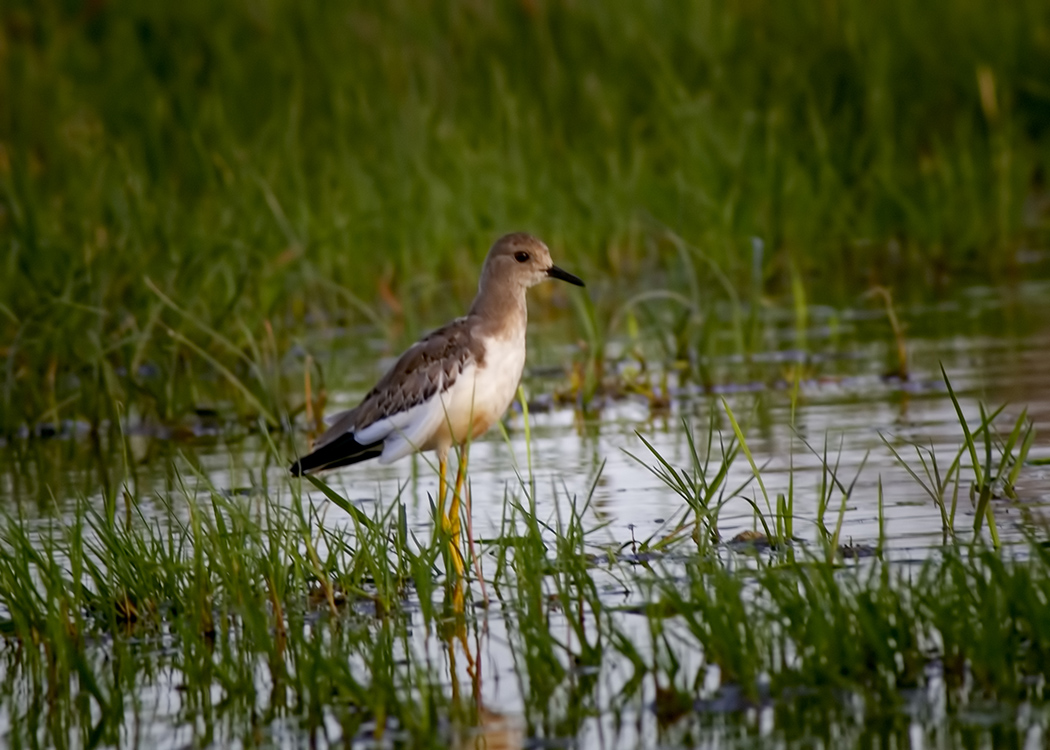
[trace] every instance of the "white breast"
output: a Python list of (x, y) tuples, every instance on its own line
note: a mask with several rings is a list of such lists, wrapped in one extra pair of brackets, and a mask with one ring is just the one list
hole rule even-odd
[[(477, 371), (475, 378), (474, 408), (476, 413), (480, 413), (481, 419), (475, 419), (476, 430), (474, 436), (478, 435), (486, 430), (502, 417), (514, 398), (523, 373), (526, 354), (524, 331), (519, 335), (514, 335), (504, 339), (491, 338), (486, 341), (484, 363)], [(479, 432), (476, 427), (483, 427)]]
[(516, 342), (512, 339), (488, 339), (485, 344), (484, 364), (480, 366), (472, 365), (465, 369), (444, 395), (443, 410), (446, 417), (435, 434), (431, 447), (461, 443), (468, 439), (480, 436), (501, 418), (513, 400), (523, 371), (525, 357), (524, 336)]

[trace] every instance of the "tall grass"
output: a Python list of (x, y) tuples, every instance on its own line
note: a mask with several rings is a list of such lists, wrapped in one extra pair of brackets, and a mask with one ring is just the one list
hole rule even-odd
[[(138, 723), (154, 732), (192, 726), (196, 743), (247, 736), (265, 737), (287, 725), (303, 737), (318, 733), (348, 741), (392, 739), (438, 746), (488, 721), (482, 670), (513, 676), (521, 702), (503, 706), (524, 717), (526, 737), (551, 740), (582, 736), (600, 716), (654, 715), (669, 735), (707, 715), (706, 702), (744, 724), (750, 706), (770, 703), (782, 711), (805, 711), (795, 700), (804, 693), (825, 715), (804, 736), (840, 731), (835, 709), (846, 694), (887, 706), (907, 706), (914, 692), (947, 690), (949, 716), (981, 700), (1042, 702), (1045, 698), (1041, 675), (1049, 668), (1050, 558), (1038, 542), (1007, 559), (989, 547), (949, 548), (915, 567), (874, 560), (842, 567), (800, 548), (794, 555), (740, 553), (722, 544), (700, 553), (678, 544), (642, 555), (624, 554), (609, 546), (601, 529), (588, 528), (586, 503), (570, 504), (568, 517), (537, 518), (517, 492), (503, 519), (511, 533), (485, 542), (494, 607), (445, 615), (438, 549), (401, 536), (395, 514), (352, 529), (325, 527), (317, 514), (270, 500), (181, 499), (155, 520), (107, 518), (81, 504), (63, 526), (35, 526), (7, 516), (0, 545), (0, 621), (7, 646), (0, 655), (8, 742), (68, 747), (115, 743)], [(155, 691), (174, 696), (175, 710), (156, 713), (147, 697)], [(466, 657), (471, 684), (459, 685), (454, 659)], [(422, 645), (433, 639), (450, 661), (428, 655)], [(489, 645), (482, 633), (491, 628), (507, 634)], [(656, 705), (644, 698), (655, 684)]]
[[(591, 494), (574, 498), (552, 487), (552, 502), (541, 502), (530, 472), (507, 490), (499, 536), (479, 541), (490, 600), (477, 582), (446, 574), (445, 533), (420, 538), (410, 531), (401, 498), (390, 498), (369, 516), (318, 480), (319, 495), (305, 496), (299, 479), (273, 487), (263, 478), (249, 491), (220, 491), (180, 460), (175, 485), (151, 511), (126, 478), (114, 482), (99, 508), (84, 500), (55, 518), (4, 511), (0, 523), (1, 713), (11, 741), (65, 747), (117, 743), (132, 725), (191, 728), (199, 744), (273, 732), (290, 723), (303, 736), (441, 746), (497, 722), (485, 702), (484, 673), (513, 676), (517, 698), (509, 704), (527, 736), (540, 742), (579, 737), (611, 717), (623, 732), (632, 717), (654, 716), (661, 736), (686, 744), (680, 733), (714, 709), (741, 719), (756, 704), (788, 711), (804, 693), (827, 715), (808, 730), (808, 739), (842, 731), (836, 711), (846, 696), (875, 705), (906, 708), (915, 697), (943, 691), (950, 716), (988, 699), (1003, 707), (1044, 704), (1050, 655), (1050, 555), (1034, 523), (1006, 554), (981, 533), (908, 564), (883, 559), (882, 496), (877, 554), (861, 559), (840, 541), (842, 517), (855, 489), (824, 450), (818, 497), (794, 493), (805, 483), (792, 481), (773, 511), (747, 443), (748, 428), (723, 404), (729, 422), (723, 442), (716, 422), (690, 436), (685, 468), (652, 451), (652, 471), (683, 499), (682, 522), (663, 537), (636, 541), (590, 515)], [(917, 480), (940, 465), (955, 482), (971, 449), (985, 448), (973, 493), (978, 519), (996, 520), (979, 506), (986, 482), (1008, 495), (1025, 461), (1031, 428), (1023, 414), (1004, 439), (983, 406), (978, 428), (970, 428), (960, 407), (961, 446), (950, 465), (927, 450), (908, 469)], [(728, 543), (719, 536), (718, 515), (727, 502), (742, 499), (752, 505), (769, 545)], [(816, 502), (819, 534), (810, 545), (793, 536), (792, 528)], [(737, 460), (746, 460), (752, 478), (735, 488), (725, 481)], [(178, 709), (151, 716), (145, 695), (164, 694)], [(465, 659), (469, 686), (461, 685), (455, 659)], [(328, 502), (345, 511), (340, 521), (326, 520)], [(827, 508), (839, 515), (833, 531), (821, 516)]]
[[(494, 235), (512, 228), (530, 228), (548, 239), (564, 262), (593, 279), (641, 277), (677, 292), (713, 282), (712, 267), (736, 288), (783, 292), (802, 279), (809, 299), (858, 294), (874, 279), (889, 285), (964, 270), (1002, 274), (1016, 268), (1018, 246), (1046, 242), (1044, 197), (1050, 96), (1043, 80), (1050, 65), (1050, 13), (1037, 0), (870, 4), (849, 0), (790, 6), (769, 2), (683, 4), (652, 0), (618, 8), (556, 1), (421, 7), (411, 2), (373, 3), (98, 3), (85, 6), (16, 0), (0, 10), (0, 187), (0, 349), (5, 365), (0, 417), (4, 430), (67, 418), (101, 421), (115, 398), (169, 421), (228, 397), (253, 414), (267, 404), (259, 380), (277, 381), (295, 364), (292, 344), (308, 325), (367, 322), (413, 333), (458, 308), (472, 293), (479, 256)], [(681, 246), (700, 252), (683, 279)], [(252, 399), (236, 389), (223, 370), (250, 383)], [(767, 249), (754, 264), (753, 237)]]

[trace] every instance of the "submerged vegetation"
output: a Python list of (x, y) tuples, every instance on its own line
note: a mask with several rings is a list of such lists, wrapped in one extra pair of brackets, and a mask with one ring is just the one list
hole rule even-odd
[[(477, 260), (496, 234), (523, 227), (541, 235), (598, 289), (593, 320), (615, 322), (624, 292), (660, 290), (683, 321), (677, 354), (704, 350), (715, 303), (728, 303), (741, 320), (769, 294), (814, 303), (853, 303), (873, 282), (892, 287), (898, 297), (971, 274), (1002, 279), (1045, 263), (1049, 121), (1050, 9), (1038, 0), (909, 3), (639, 2), (620, 8), (555, 0), (420, 6), (416, 3), (92, 3), (84, 5), (16, 0), (0, 14), (0, 246), (0, 355), (4, 365), (0, 431), (59, 429), (64, 420), (117, 421), (113, 403), (169, 425), (206, 406), (279, 424), (302, 403), (302, 335), (309, 329), (368, 324), (390, 337), (412, 336), (459, 309), (475, 284)], [(581, 309), (578, 331), (596, 330)], [(673, 307), (683, 293), (692, 307)]]
[[(604, 742), (694, 742), (717, 716), (724, 730), (744, 738), (765, 731), (748, 718), (753, 710), (774, 711), (776, 740), (857, 736), (884, 721), (879, 736), (907, 736), (914, 717), (985, 709), (1029, 713), (1010, 724), (1020, 735), (1040, 725), (1050, 667), (1050, 561), (1045, 528), (1031, 522), (1005, 553), (993, 547), (997, 505), (1010, 502), (1011, 483), (1024, 464), (1032, 431), (1024, 414), (1007, 435), (999, 435), (994, 411), (970, 426), (959, 412), (963, 442), (954, 459), (929, 452), (902, 461), (918, 482), (922, 470), (959, 485), (965, 457), (981, 455), (971, 516), (989, 526), (945, 529), (952, 542), (920, 562), (895, 561), (885, 550), (879, 482), (879, 535), (869, 547), (840, 540), (841, 519), (854, 487), (824, 452), (820, 495), (768, 497), (742, 428), (723, 400), (731, 430), (688, 428), (691, 460), (680, 467), (654, 451), (652, 470), (685, 501), (680, 519), (647, 539), (621, 540), (591, 514), (590, 496), (553, 498), (540, 513), (536, 482), (526, 474), (505, 494), (499, 536), (479, 541), (488, 596), (475, 580), (460, 580), (443, 555), (447, 532), (438, 524), (423, 538), (407, 523), (405, 499), (392, 497), (370, 515), (318, 482), (331, 504), (312, 505), (299, 480), (265, 481), (237, 493), (214, 487), (188, 463), (166, 493), (136, 497), (126, 482), (106, 494), (101, 508), (82, 500), (59, 522), (6, 512), (0, 530), (0, 624), (7, 647), (0, 652), (4, 713), (9, 735), (30, 746), (76, 747), (139, 741), (137, 726), (162, 727), (194, 746), (239, 739), (247, 744), (280, 744), (283, 731), (302, 732), (315, 741), (443, 746), (526, 738), (555, 743), (608, 732)], [(725, 539), (717, 524), (724, 506), (750, 504), (759, 530)], [(750, 464), (752, 479), (732, 488), (726, 480), (737, 460)], [(815, 536), (792, 531), (803, 519), (814, 521)], [(918, 719), (924, 731), (945, 731), (937, 719)], [(491, 688), (507, 676), (516, 687), (508, 695)], [(997, 495), (982, 508), (986, 482), (996, 483)]]

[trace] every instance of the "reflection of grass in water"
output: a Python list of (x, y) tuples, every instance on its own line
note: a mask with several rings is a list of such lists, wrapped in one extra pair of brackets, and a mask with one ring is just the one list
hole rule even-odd
[[(492, 619), (506, 627), (508, 664), (519, 684), (526, 735), (551, 738), (576, 736), (595, 715), (611, 715), (623, 730), (636, 712), (653, 712), (665, 738), (686, 743), (705, 723), (694, 707), (719, 706), (742, 718), (746, 707), (771, 700), (789, 733), (796, 697), (804, 692), (822, 718), (799, 732), (818, 735), (858, 720), (841, 709), (843, 694), (899, 706), (936, 676), (948, 696), (949, 713), (963, 709), (977, 696), (1004, 703), (1041, 699), (1042, 683), (1034, 678), (1050, 668), (1050, 556), (1033, 526), (1008, 559), (976, 537), (933, 552), (923, 564), (892, 564), (874, 550), (840, 543), (841, 511), (852, 490), (824, 450), (822, 505), (840, 515), (832, 531), (820, 517), (815, 547), (792, 539), (794, 497), (778, 499), (774, 515), (749, 487), (725, 488), (729, 465), (746, 456), (757, 482), (763, 470), (746, 451), (745, 430), (736, 419), (724, 445), (713, 422), (705, 435), (690, 433), (691, 465), (679, 468), (654, 452), (652, 469), (686, 502), (682, 521), (663, 535), (623, 544), (587, 521), (590, 497), (555, 502), (550, 517), (540, 517), (530, 475), (508, 492), (500, 536), (481, 541), (491, 597), (490, 610), (452, 610), (440, 552), (447, 541), (439, 526), (431, 540), (414, 535), (399, 497), (369, 517), (354, 509), (339, 527), (303, 499), (298, 482), (282, 500), (265, 488), (246, 493), (182, 489), (159, 516), (142, 517), (131, 493), (117, 486), (100, 510), (81, 502), (58, 524), (5, 517), (0, 548), (0, 604), (8, 647), (0, 657), (13, 734), (41, 731), (46, 744), (116, 742), (127, 710), (148, 712), (135, 698), (153, 685), (177, 684), (181, 702), (173, 723), (196, 723), (203, 742), (268, 730), (290, 718), (308, 734), (328, 716), (349, 736), (390, 733), (408, 743), (444, 744), (475, 726), (503, 726), (480, 699), (488, 662), (477, 649)], [(987, 453), (980, 480), (1001, 486), (1016, 479), (1030, 432), (1015, 428), (1005, 440), (995, 439), (984, 411), (959, 453), (977, 445)], [(769, 546), (753, 535), (728, 544), (719, 542), (717, 516), (727, 501), (743, 498), (751, 503)], [(469, 686), (420, 646), (430, 641), (465, 668)], [(336, 495), (336, 506), (354, 508)]]
[[(453, 312), (448, 290), (469, 298), (481, 249), (500, 231), (527, 226), (540, 233), (586, 277), (660, 277), (659, 286), (693, 299), (714, 267), (754, 305), (767, 284), (774, 293), (804, 284), (810, 300), (850, 299), (873, 279), (891, 286), (965, 269), (1008, 272), (1022, 239), (1045, 240), (1046, 104), (1046, 12), (1041, 3), (948, 2), (814, 5), (799, 9), (778, 3), (686, 4), (648, 0), (612, 14), (600, 6), (569, 3), (458, 4), (426, 13), (410, 2), (359, 8), (283, 1), (263, 5), (102, 3), (83, 9), (19, 1), (4, 7), (0, 139), (0, 235), (7, 259), (0, 275), (0, 349), (6, 362), (0, 424), (6, 432), (25, 422), (107, 418), (114, 397), (164, 421), (180, 418), (193, 405), (231, 398), (244, 409), (281, 419), (254, 381), (246, 394), (223, 372), (248, 381), (264, 361), (281, 374), (292, 342), (308, 325), (365, 321), (415, 332)], [(702, 249), (707, 260), (682, 261), (682, 242)], [(152, 290), (147, 280), (190, 315), (179, 315)], [(762, 238), (765, 256), (755, 264), (752, 238)]]

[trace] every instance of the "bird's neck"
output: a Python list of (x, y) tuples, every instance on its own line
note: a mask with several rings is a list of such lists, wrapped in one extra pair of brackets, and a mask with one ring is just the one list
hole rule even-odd
[(468, 316), (477, 318), (481, 321), (480, 329), (483, 335), (504, 338), (524, 336), (527, 319), (526, 289), (519, 285), (504, 284), (484, 287), (480, 289), (468, 312)]

